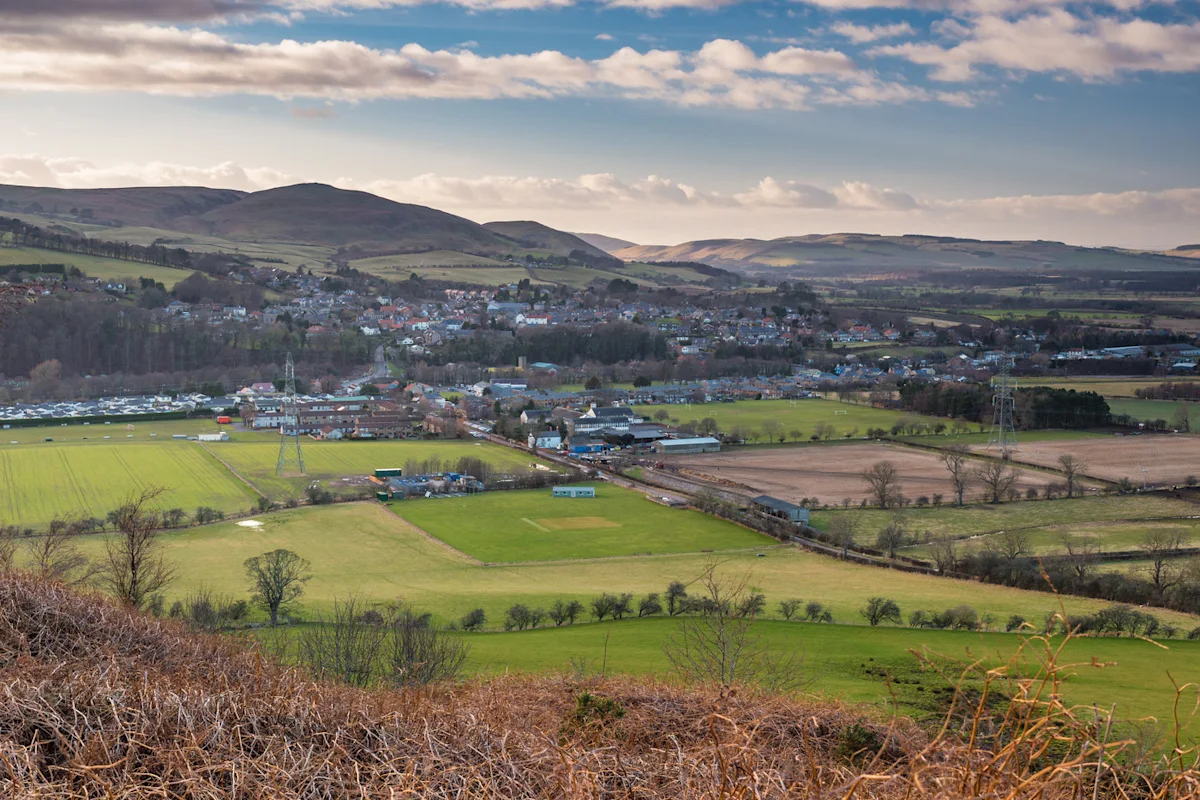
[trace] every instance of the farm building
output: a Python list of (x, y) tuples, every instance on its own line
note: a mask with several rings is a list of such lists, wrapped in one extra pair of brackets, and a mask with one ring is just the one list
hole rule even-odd
[(759, 513), (800, 524), (808, 524), (810, 516), (810, 510), (767, 495), (763, 495), (755, 498), (751, 501), (753, 509)]
[(197, 437), (200, 442), (226, 442), (230, 440), (228, 433), (224, 432), (213, 434), (201, 434)]
[(552, 497), (582, 498), (593, 498), (596, 496), (594, 487), (567, 486), (552, 487)]
[(666, 455), (679, 454), (720, 453), (721, 446), (719, 441), (712, 437), (700, 437), (698, 438), (691, 438), (668, 440), (661, 440), (653, 443), (652, 447), (655, 451)]

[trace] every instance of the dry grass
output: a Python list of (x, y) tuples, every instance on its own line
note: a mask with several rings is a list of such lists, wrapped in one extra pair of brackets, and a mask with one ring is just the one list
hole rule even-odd
[[(128, 613), (110, 603), (25, 577), (6, 576), (0, 584), (0, 796), (14, 798), (651, 798), (1162, 798), (1196, 796), (1200, 783), (1187, 754), (1133, 764), (1128, 743), (1104, 740), (1108, 729), (1090, 710), (1079, 719), (1056, 698), (1058, 668), (1050, 664), (1038, 680), (1017, 680), (994, 670), (961, 694), (942, 734), (930, 738), (906, 720), (880, 721), (846, 705), (733, 690), (575, 676), (496, 680), (418, 692), (367, 691), (315, 682), (231, 641), (194, 635), (174, 625)], [(989, 695), (1012, 690), (1017, 702), (987, 703)]]

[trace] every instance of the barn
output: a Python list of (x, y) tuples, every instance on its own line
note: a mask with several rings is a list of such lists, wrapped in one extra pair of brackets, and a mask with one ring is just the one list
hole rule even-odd
[(712, 437), (700, 437), (696, 438), (672, 439), (661, 440), (653, 443), (652, 447), (656, 452), (667, 455), (710, 453), (720, 452), (721, 446), (719, 441)]
[(560, 486), (552, 488), (552, 497), (581, 498), (595, 498), (595, 488), (586, 486)]
[(810, 517), (809, 509), (766, 495), (763, 495), (755, 498), (751, 501), (753, 509), (758, 512), (766, 515), (800, 524), (808, 524)]

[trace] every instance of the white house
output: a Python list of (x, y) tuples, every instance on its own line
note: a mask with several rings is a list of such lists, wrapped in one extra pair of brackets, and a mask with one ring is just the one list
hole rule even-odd
[(542, 431), (544, 432), (530, 433), (528, 437), (528, 446), (536, 448), (549, 450), (558, 449), (562, 443), (562, 436), (556, 431)]

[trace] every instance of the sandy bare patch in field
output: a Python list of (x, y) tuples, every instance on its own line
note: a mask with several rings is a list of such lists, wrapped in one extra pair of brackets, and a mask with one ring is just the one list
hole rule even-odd
[(620, 524), (604, 517), (590, 516), (583, 517), (555, 518), (540, 518), (535, 521), (548, 530), (564, 531), (609, 528), (619, 528)]
[[(750, 448), (718, 454), (687, 456), (671, 460), (674, 465), (697, 474), (703, 474), (720, 481), (729, 481), (790, 502), (815, 497), (826, 503), (839, 503), (847, 497), (856, 503), (867, 497), (867, 489), (861, 477), (862, 472), (880, 461), (890, 461), (897, 466), (905, 496), (912, 498), (941, 494), (949, 502), (953, 491), (946, 469), (936, 453), (894, 445), (863, 444), (842, 446), (763, 449)], [(1031, 486), (1041, 488), (1056, 480), (1055, 476), (1022, 469), (1018, 487), (1022, 492)], [(975, 485), (968, 492), (968, 498), (974, 498), (982, 492), (982, 487)]]
[(1014, 459), (1018, 461), (1054, 467), (1062, 455), (1072, 455), (1085, 461), (1088, 475), (1112, 481), (1128, 478), (1139, 486), (1144, 480), (1151, 485), (1182, 485), (1189, 475), (1200, 475), (1200, 437), (1183, 435), (1138, 435), (1075, 440), (1051, 441), (1020, 444)]

